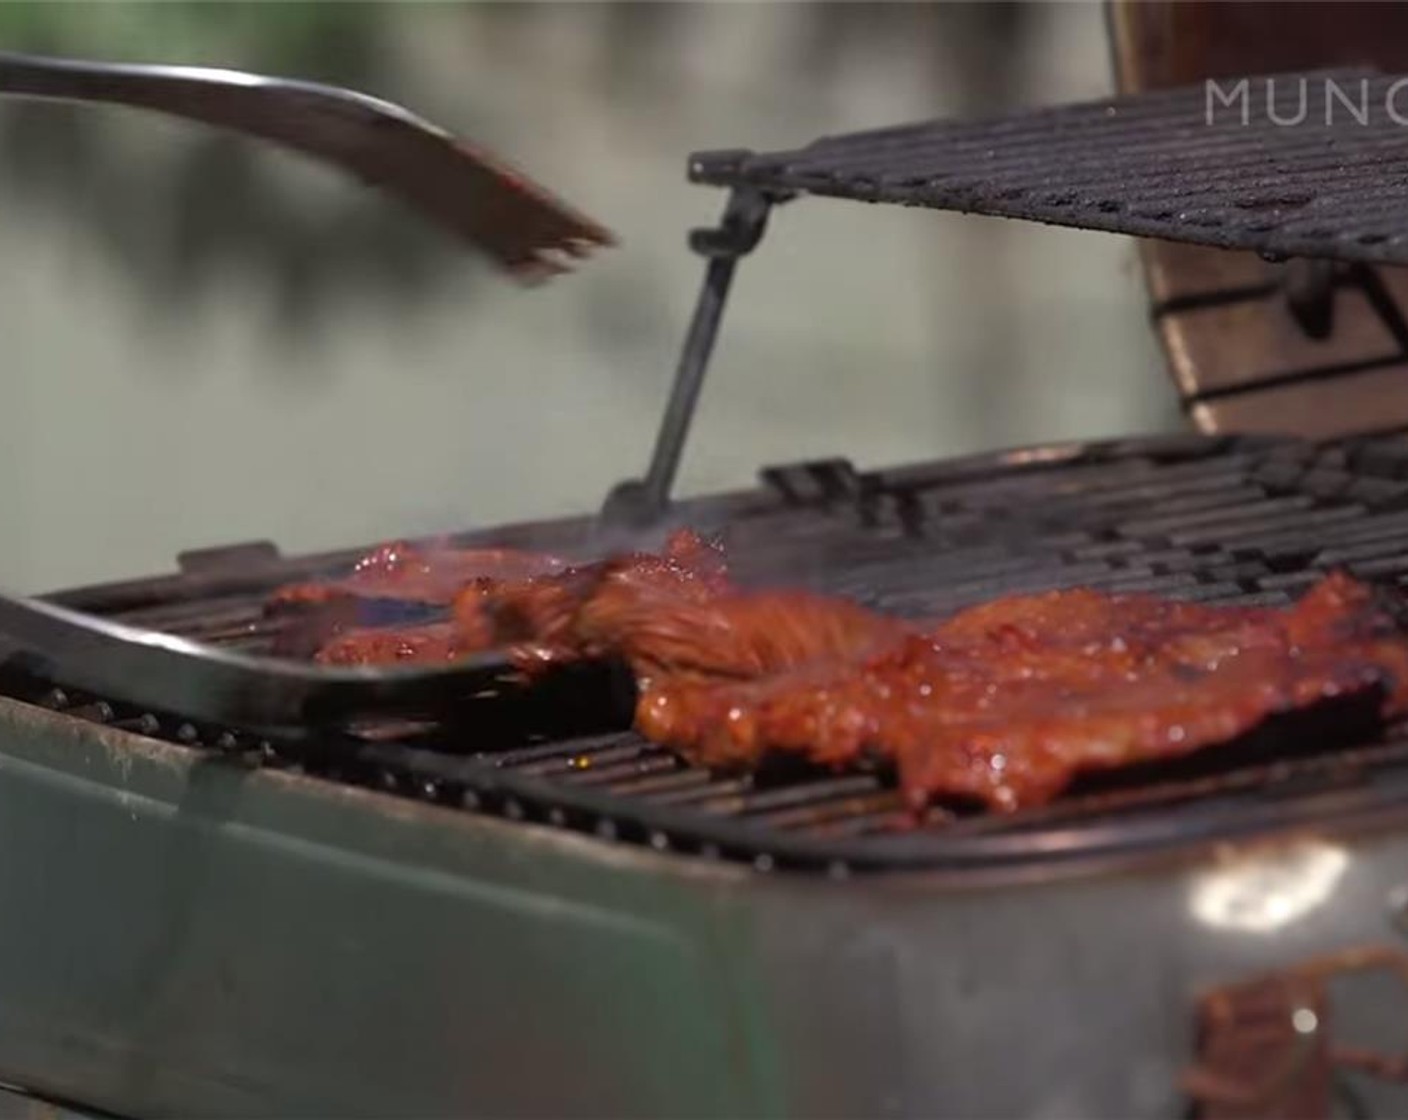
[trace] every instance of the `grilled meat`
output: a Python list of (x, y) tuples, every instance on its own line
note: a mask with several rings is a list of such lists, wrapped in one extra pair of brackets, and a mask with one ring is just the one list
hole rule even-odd
[(358, 561), (346, 577), (289, 585), (276, 592), (265, 606), (269, 613), (291, 617), (276, 642), (276, 649), (285, 655), (308, 656), (329, 665), (424, 664), (453, 662), (496, 645), (497, 636), (487, 618), (475, 620), (467, 614), (455, 626), (446, 621), (397, 628), (369, 625), (382, 607), (404, 604), (420, 615), (448, 609), (454, 600), (475, 583), (509, 584), (565, 569), (565, 562), (551, 556), (511, 550), (428, 548), (396, 542), (381, 546)]
[(616, 656), (628, 662), (641, 679), (657, 676), (746, 679), (780, 671), (821, 658), (851, 658), (901, 634), (905, 624), (873, 613), (848, 601), (798, 592), (742, 592), (730, 586), (719, 550), (689, 533), (674, 536), (662, 556), (638, 555), (611, 560), (592, 569), (526, 581), (516, 585), (472, 588), (457, 605), (457, 617), (472, 625), (487, 612), (500, 635), (519, 643), (518, 660), (524, 667), (583, 657)]
[[(670, 634), (652, 635), (649, 619), (667, 604), (704, 603), (725, 594), (728, 584), (722, 550), (688, 531), (673, 535), (660, 553), (633, 553), (572, 567), (558, 560), (515, 553), (471, 552), (452, 554), (427, 577), (425, 560), (395, 560), (388, 579), (383, 548), (363, 562), (367, 569), (341, 581), (288, 588), (279, 593), (276, 601), (317, 604), (349, 593), (421, 601), (432, 592), (437, 603), (449, 604), (453, 622), (390, 629), (383, 627), (345, 628), (319, 649), (315, 659), (329, 664), (440, 663), (492, 648), (508, 648), (515, 662), (530, 671), (561, 662), (625, 653), (626, 648), (666, 649)], [(452, 586), (455, 564), (467, 576)]]
[(908, 636), (873, 657), (807, 665), (791, 673), (742, 684), (664, 676), (645, 682), (636, 719), (643, 734), (709, 766), (748, 764), (771, 752), (795, 753), (819, 763), (843, 766), (867, 754), (894, 762), (907, 800), (917, 808), (936, 795), (977, 799), (994, 809), (1009, 810), (1049, 801), (1081, 773), (1184, 755), (1246, 734), (1272, 716), (1343, 696), (1379, 692), (1384, 716), (1408, 712), (1408, 648), (1390, 619), (1375, 608), (1369, 588), (1340, 575), (1327, 577), (1291, 610), (1203, 607), (1140, 596), (1107, 596), (1080, 590), (1001, 600), (966, 611), (926, 634)]
[(466, 584), (476, 579), (519, 580), (566, 568), (565, 562), (550, 556), (511, 550), (466, 550), (416, 547), (401, 541), (383, 545), (357, 562), (345, 578), (296, 584), (278, 590), (269, 603), (274, 608), (316, 605), (343, 598), (379, 598), (440, 605), (448, 605)]
[(512, 581), (478, 581), (464, 589), (454, 603), (455, 619), (468, 630), (487, 625), (503, 643), (515, 645), (515, 659), (525, 667), (582, 658), (616, 655), (630, 660), (638, 647), (647, 653), (669, 639), (669, 635), (656, 635), (651, 621), (669, 608), (705, 604), (728, 594), (729, 584), (722, 549), (690, 532), (674, 533), (660, 553), (633, 553), (547, 575)]
[(345, 666), (398, 664), (423, 665), (458, 661), (486, 648), (482, 640), (466, 634), (452, 623), (442, 622), (415, 627), (395, 628), (357, 628), (332, 637), (317, 651), (316, 660), (326, 665)]
[(926, 626), (876, 614), (848, 601), (799, 592), (743, 591), (730, 584), (721, 550), (690, 533), (681, 533), (659, 554), (637, 553), (574, 567), (514, 560), (498, 578), (479, 570), (454, 593), (451, 622), (394, 631), (382, 629), (348, 632), (324, 646), (317, 657), (328, 664), (443, 662), (493, 647), (507, 647), (525, 672), (582, 658), (620, 657), (630, 664), (640, 685), (635, 724), (645, 736), (707, 766), (747, 766), (770, 754), (792, 754), (822, 765), (845, 766), (870, 757), (894, 766), (907, 799), (917, 808), (933, 797), (973, 799), (997, 810), (1010, 810), (1050, 800), (1080, 774), (1184, 755), (1236, 739), (1278, 714), (1303, 710), (1339, 696), (1372, 700), (1385, 717), (1408, 713), (1408, 643), (1366, 586), (1338, 573), (1325, 578), (1290, 609), (1216, 607), (1081, 589), (1001, 599)]

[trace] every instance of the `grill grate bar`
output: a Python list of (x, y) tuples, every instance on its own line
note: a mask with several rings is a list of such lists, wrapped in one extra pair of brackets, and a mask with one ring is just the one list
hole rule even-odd
[(803, 831), (822, 836), (857, 835), (894, 829), (904, 820), (901, 798), (893, 791), (876, 789), (859, 795), (789, 807), (753, 815), (756, 822), (775, 829), (790, 831)]
[(577, 751), (567, 756), (555, 756), (534, 761), (518, 762), (513, 767), (524, 773), (538, 776), (559, 775), (565, 777), (570, 776), (594, 775), (604, 768), (609, 771), (624, 763), (633, 762), (641, 756), (644, 748), (640, 741), (624, 738), (618, 745), (604, 746), (590, 752)]
[(679, 769), (681, 764), (675, 756), (642, 741), (640, 746), (629, 759), (603, 766), (596, 765), (561, 775), (565, 783), (580, 787), (599, 786), (615, 787), (630, 779), (661, 774), (669, 774)]
[(1015, 495), (1039, 493), (1048, 498), (1083, 496), (1090, 500), (1101, 494), (1129, 493), (1133, 498), (1156, 499), (1169, 488), (1195, 486), (1222, 486), (1234, 484), (1246, 478), (1248, 465), (1262, 461), (1263, 456), (1233, 454), (1209, 459), (1196, 458), (1189, 462), (1165, 466), (1147, 461), (1136, 471), (1107, 470), (1105, 464), (1099, 462), (1070, 468), (1056, 467), (1005, 478), (1000, 476), (954, 483), (911, 484), (911, 488), (941, 495), (965, 506), (980, 505), (985, 497), (995, 502), (1008, 501)]
[[(1224, 531), (1220, 527), (1228, 522), (1238, 527), (1261, 524), (1268, 521), (1273, 524), (1297, 522), (1302, 514), (1314, 505), (1314, 498), (1299, 495), (1268, 500), (1264, 495), (1258, 499), (1239, 505), (1218, 506), (1181, 511), (1127, 522), (1121, 529), (1123, 535), (1139, 537), (1162, 537), (1167, 533), (1171, 541), (1194, 539), (1189, 534), (1200, 535), (1212, 531), (1217, 535)], [(1344, 511), (1344, 516), (1353, 516), (1353, 511)]]
[(616, 732), (591, 737), (536, 745), (494, 753), (487, 759), (502, 767), (520, 768), (528, 770), (546, 763), (550, 769), (568, 770), (592, 764), (604, 754), (630, 748), (636, 740), (628, 733)]
[(695, 809), (705, 802), (722, 797), (737, 797), (741, 799), (754, 785), (751, 775), (742, 775), (726, 777), (711, 774), (709, 785), (701, 787), (692, 787), (658, 794), (650, 798), (651, 803), (663, 806), (689, 807)]
[(665, 797), (676, 796), (681, 793), (691, 794), (715, 781), (715, 775), (705, 769), (693, 768), (680, 764), (676, 769), (670, 772), (649, 775), (613, 784), (610, 790), (617, 795), (638, 797), (655, 800)]

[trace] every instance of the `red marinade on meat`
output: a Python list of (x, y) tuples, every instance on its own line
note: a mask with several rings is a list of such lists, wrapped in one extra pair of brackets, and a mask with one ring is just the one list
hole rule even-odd
[(566, 562), (551, 556), (513, 550), (432, 548), (395, 542), (383, 545), (359, 560), (344, 578), (288, 585), (276, 592), (269, 602), (275, 607), (317, 604), (344, 597), (381, 598), (433, 604), (449, 604), (464, 585), (476, 579), (507, 580), (527, 578), (563, 569)]
[[(634, 553), (573, 567), (547, 557), (540, 566), (516, 553), (494, 574), (481, 565), (450, 594), (452, 621), (396, 630), (361, 630), (339, 635), (317, 654), (326, 664), (441, 663), (489, 648), (507, 648), (525, 672), (581, 658), (618, 657), (631, 665), (640, 687), (635, 723), (643, 735), (703, 765), (753, 766), (772, 753), (794, 754), (824, 765), (846, 766), (866, 757), (893, 764), (908, 802), (917, 808), (933, 797), (968, 797), (1001, 811), (1045, 803), (1081, 774), (1187, 754), (1234, 740), (1276, 715), (1303, 710), (1335, 697), (1375, 694), (1384, 717), (1408, 713), (1408, 643), (1366, 586), (1338, 573), (1326, 577), (1290, 608), (1219, 607), (1080, 589), (998, 599), (927, 626), (883, 615), (845, 600), (803, 592), (743, 590), (730, 583), (721, 549), (688, 532), (676, 534), (661, 553)], [(411, 576), (409, 586), (424, 591), (423, 577)]]
[(962, 613), (924, 634), (913, 634), (870, 657), (819, 662), (745, 683), (693, 680), (668, 674), (646, 680), (638, 702), (637, 725), (645, 736), (710, 766), (750, 764), (769, 753), (786, 752), (838, 767), (869, 755), (893, 762), (908, 802), (917, 809), (934, 796), (973, 798), (1001, 811), (1042, 804), (1061, 792), (1079, 774), (1179, 756), (1238, 738), (1271, 717), (1339, 697), (1381, 691), (1383, 716), (1408, 712), (1408, 647), (1392, 622), (1375, 609), (1367, 586), (1332, 574), (1290, 609), (1213, 607), (1077, 590), (999, 600)]

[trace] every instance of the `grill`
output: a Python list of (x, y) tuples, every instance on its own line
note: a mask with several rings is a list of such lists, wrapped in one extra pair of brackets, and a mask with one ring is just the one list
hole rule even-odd
[[(513, 693), (477, 701), (435, 723), (373, 722), (346, 738), (328, 736), (311, 745), (256, 739), (230, 728), (206, 728), (26, 680), (16, 694), (85, 718), (429, 801), (567, 828), (680, 853), (836, 874), (916, 867), (985, 867), (1040, 859), (1046, 833), (1065, 831), (1061, 859), (1220, 836), (1294, 819), (1352, 791), (1367, 803), (1408, 796), (1408, 736), (1346, 749), (1346, 723), (1260, 741), (1081, 792), (1048, 810), (996, 817), (938, 809), (912, 829), (884, 775), (812, 773), (722, 775), (689, 766), (626, 730), (630, 708), (606, 671), (573, 677), (545, 695)], [(1408, 441), (1382, 438), (1320, 447), (1292, 441), (1182, 438), (1030, 451), (862, 474), (842, 460), (766, 469), (761, 490), (686, 506), (680, 516), (723, 535), (743, 581), (801, 583), (907, 616), (929, 617), (1004, 594), (1083, 585), (1217, 603), (1281, 603), (1331, 567), (1392, 584), (1408, 582)], [(222, 584), (206, 556), (204, 574), (59, 595), (64, 604), (254, 653), (272, 649), (279, 623), (262, 614), (262, 593), (329, 560), (266, 562), (254, 587), (247, 574)], [(533, 528), (534, 541), (583, 539), (587, 524), (567, 522)]]
[[(487, 689), (413, 721), (383, 715), (346, 728), (279, 737), (134, 707), (13, 657), (0, 668), (0, 792), (1, 865), (0, 998), (0, 1078), (122, 1114), (633, 1115), (1176, 1115), (1190, 1093), (1213, 1115), (1323, 1115), (1340, 1066), (1392, 1077), (1405, 1063), (1363, 1047), (1332, 1047), (1327, 977), (1372, 967), (1408, 977), (1408, 957), (1391, 946), (1345, 954), (1344, 947), (1408, 933), (1408, 727), (1377, 728), (1346, 707), (1186, 759), (1085, 781), (1048, 808), (1000, 817), (942, 805), (918, 823), (902, 815), (887, 774), (769, 766), (743, 776), (695, 769), (629, 732), (629, 683), (608, 666), (580, 670), (533, 690)], [(963, 124), (929, 124), (825, 140), (794, 153), (696, 155), (691, 177), (731, 189), (721, 224), (690, 237), (708, 268), (648, 473), (614, 491), (601, 515), (466, 534), (454, 543), (576, 552), (601, 548), (604, 530), (684, 524), (721, 535), (743, 583), (805, 585), (909, 616), (939, 615), (994, 596), (1079, 585), (1225, 604), (1284, 603), (1332, 568), (1395, 588), (1408, 584), (1408, 419), (1372, 404), (1329, 441), (1208, 435), (1048, 447), (867, 472), (840, 459), (769, 468), (751, 490), (672, 504), (668, 496), (737, 260), (759, 244), (771, 206), (805, 193), (958, 209), (1349, 263), (1355, 272), (1298, 271), (1284, 287), (1243, 286), (1246, 299), (1284, 295), (1305, 338), (1324, 336), (1335, 291), (1351, 287), (1406, 338), (1368, 263), (1408, 261), (1406, 141), (1380, 118), (1343, 129), (1205, 120), (1201, 88)], [(180, 574), (54, 594), (56, 604), (246, 653), (269, 654), (286, 635), (262, 607), (273, 586), (344, 566), (361, 551), (292, 558), (260, 543), (182, 556)], [(1372, 110), (1388, 104), (1389, 78), (1357, 69), (1305, 76), (1363, 92)], [(1253, 370), (1274, 389), (1363, 371), (1353, 357), (1332, 368)], [(1169, 315), (1235, 302), (1181, 288), (1155, 292)], [(1240, 400), (1220, 381), (1178, 370), (1199, 407)], [(1382, 984), (1362, 1004), (1391, 1016)], [(1267, 975), (1287, 952), (1310, 961)]]
[(1217, 84), (1215, 96), (1201, 86), (1049, 109), (972, 123), (926, 123), (825, 138), (797, 151), (763, 154), (739, 151), (698, 154), (690, 161), (690, 175), (696, 182), (757, 189), (781, 197), (801, 193), (1011, 217), (1287, 256), (1408, 264), (1408, 140), (1396, 102), (1398, 78), (1365, 70), (1331, 70), (1280, 74)]

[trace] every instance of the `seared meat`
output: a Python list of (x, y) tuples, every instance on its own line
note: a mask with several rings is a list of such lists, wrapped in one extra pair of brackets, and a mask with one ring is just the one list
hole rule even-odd
[(455, 661), (495, 645), (497, 636), (486, 619), (476, 621), (466, 616), (457, 627), (446, 622), (396, 628), (364, 626), (376, 600), (405, 603), (421, 608), (446, 608), (474, 581), (518, 581), (565, 569), (565, 562), (551, 556), (508, 550), (466, 550), (415, 547), (400, 541), (383, 545), (358, 561), (346, 577), (287, 586), (274, 593), (266, 607), (272, 613), (296, 615), (296, 622), (280, 637), (280, 648), (305, 655), (313, 648), (315, 661), (334, 665), (425, 664)]
[(661, 555), (637, 554), (588, 568), (511, 585), (478, 584), (457, 601), (457, 618), (471, 627), (488, 613), (500, 637), (518, 643), (517, 658), (525, 668), (581, 657), (615, 656), (627, 661), (642, 680), (658, 675), (745, 679), (780, 671), (821, 658), (852, 658), (901, 635), (905, 625), (847, 601), (797, 592), (742, 592), (729, 585), (721, 552), (692, 534), (678, 534)]
[(346, 666), (389, 664), (432, 664), (458, 661), (485, 648), (466, 636), (452, 623), (444, 622), (415, 627), (397, 628), (362, 628), (349, 630), (330, 639), (316, 654), (316, 660), (327, 665)]
[(270, 606), (281, 607), (318, 604), (346, 597), (377, 598), (434, 604), (449, 604), (464, 585), (475, 579), (518, 580), (562, 569), (566, 563), (554, 557), (510, 550), (425, 549), (397, 541), (381, 546), (357, 562), (345, 578), (286, 586), (273, 595)]
[(1177, 756), (1234, 739), (1275, 715), (1336, 697), (1381, 690), (1384, 715), (1408, 711), (1408, 648), (1390, 619), (1375, 609), (1369, 588), (1339, 575), (1328, 577), (1290, 610), (1203, 607), (1140, 596), (1107, 596), (1081, 590), (1002, 600), (968, 610), (925, 635), (911, 635), (870, 658), (817, 664), (748, 684), (704, 682), (666, 676), (647, 682), (638, 702), (637, 723), (644, 734), (706, 765), (749, 764), (768, 752), (792, 752), (824, 764), (843, 765), (867, 754), (893, 761), (906, 797), (916, 808), (935, 795), (969, 797), (1005, 811), (1050, 800), (1080, 773)]
[(729, 584), (722, 550), (690, 532), (674, 533), (660, 554), (634, 553), (555, 573), (514, 581), (480, 580), (466, 587), (454, 602), (455, 619), (464, 629), (474, 631), (487, 625), (503, 644), (514, 644), (516, 660), (526, 668), (564, 660), (611, 655), (631, 658), (637, 646), (649, 651), (669, 636), (655, 637), (652, 620), (666, 610), (710, 602), (728, 593)]
[(727, 592), (728, 583), (722, 550), (688, 531), (674, 534), (660, 553), (634, 553), (572, 567), (555, 558), (516, 553), (483, 552), (404, 554), (404, 546), (387, 546), (372, 554), (345, 580), (286, 588), (275, 597), (278, 603), (316, 603), (348, 594), (449, 604), (453, 622), (398, 628), (372, 627), (344, 629), (315, 654), (318, 661), (336, 664), (441, 663), (493, 648), (506, 648), (524, 669), (535, 670), (558, 662), (623, 653), (625, 646), (653, 648), (669, 637), (651, 640), (649, 618), (659, 607), (709, 601)]
[[(318, 659), (335, 664), (442, 662), (503, 646), (525, 672), (581, 658), (618, 657), (630, 664), (640, 685), (635, 724), (645, 736), (709, 767), (753, 765), (771, 753), (793, 754), (823, 765), (844, 766), (868, 757), (892, 764), (910, 804), (918, 808), (934, 796), (968, 798), (1005, 811), (1048, 801), (1080, 774), (1187, 754), (1235, 739), (1280, 713), (1302, 710), (1336, 697), (1362, 696), (1386, 717), (1408, 713), (1408, 643), (1365, 585), (1331, 574), (1289, 609), (1213, 607), (1080, 589), (1001, 599), (926, 626), (877, 614), (848, 601), (799, 592), (743, 591), (730, 584), (721, 550), (690, 533), (681, 533), (660, 554), (638, 553), (575, 567), (511, 555), (494, 575), (480, 559), (453, 594), (452, 622), (401, 630), (366, 630), (344, 634), (323, 647)], [(428, 578), (415, 563), (405, 586), (424, 594)], [(356, 586), (391, 587), (379, 570)], [(432, 588), (444, 601), (446, 582)]]

